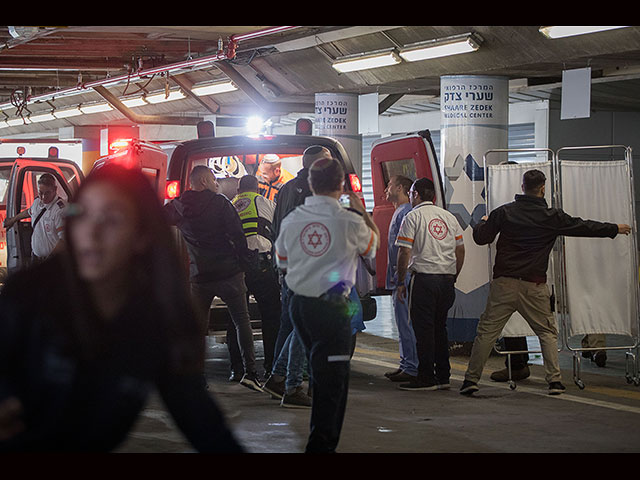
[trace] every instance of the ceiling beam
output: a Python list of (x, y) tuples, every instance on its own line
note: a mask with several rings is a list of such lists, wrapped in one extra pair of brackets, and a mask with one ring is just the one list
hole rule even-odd
[(156, 115), (145, 115), (134, 112), (122, 103), (119, 99), (103, 86), (97, 85), (92, 88), (117, 110), (134, 123), (141, 124), (156, 124), (179, 125), (195, 125), (202, 120), (202, 118), (196, 117), (187, 117)]

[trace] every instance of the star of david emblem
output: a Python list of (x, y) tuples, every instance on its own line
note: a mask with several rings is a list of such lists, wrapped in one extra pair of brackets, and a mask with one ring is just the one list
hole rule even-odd
[(308, 245), (314, 248), (316, 248), (322, 245), (322, 238), (320, 234), (316, 231), (315, 230), (312, 234), (308, 235)]
[(308, 255), (315, 257), (321, 256), (328, 250), (331, 243), (331, 236), (327, 227), (321, 223), (317, 222), (312, 222), (304, 227), (301, 232), (299, 240), (302, 250)]

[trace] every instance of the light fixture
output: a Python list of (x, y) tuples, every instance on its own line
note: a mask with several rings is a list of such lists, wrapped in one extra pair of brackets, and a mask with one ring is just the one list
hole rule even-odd
[(230, 81), (225, 81), (206, 85), (196, 86), (191, 89), (192, 93), (198, 96), (203, 96), (224, 93), (237, 90), (237, 87)]
[(265, 124), (264, 120), (260, 117), (256, 116), (253, 116), (247, 119), (246, 129), (249, 135), (261, 133), (265, 128)]
[(159, 93), (146, 96), (143, 98), (149, 103), (154, 104), (181, 99), (185, 98), (185, 95), (179, 90), (172, 90), (167, 96), (164, 91)]
[(62, 118), (66, 118), (74, 116), (81, 115), (82, 113), (78, 107), (72, 107), (74, 108), (70, 108), (62, 110), (54, 110), (53, 115), (54, 117), (58, 119)]
[(402, 61), (393, 50), (385, 50), (376, 52), (360, 54), (358, 55), (338, 58), (332, 65), (334, 69), (342, 73), (343, 73), (394, 65), (399, 63)]
[(107, 103), (98, 103), (100, 104), (84, 105), (80, 105), (79, 108), (81, 112), (85, 114), (96, 113), (104, 112), (112, 110), (112, 107)]
[(473, 52), (479, 49), (481, 40), (477, 35), (470, 33), (465, 34), (406, 45), (399, 51), (399, 55), (405, 60), (411, 62), (465, 53)]
[(48, 113), (41, 114), (35, 115), (31, 115), (29, 116), (29, 120), (34, 123), (35, 123), (54, 120), (57, 118), (50, 112)]
[(551, 39), (561, 38), (578, 35), (587, 34), (622, 28), (627, 28), (627, 26), (546, 26), (539, 28), (539, 32)]
[(126, 106), (131, 108), (132, 107), (142, 106), (147, 105), (147, 102), (142, 98), (144, 97), (137, 97), (133, 98), (130, 98), (122, 100), (122, 103)]

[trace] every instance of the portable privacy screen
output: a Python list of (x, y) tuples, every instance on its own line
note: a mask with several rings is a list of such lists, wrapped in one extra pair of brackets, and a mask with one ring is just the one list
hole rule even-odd
[[(484, 155), (485, 183), (485, 195), (487, 215), (500, 206), (514, 201), (516, 194), (522, 194), (522, 180), (524, 172), (534, 169), (542, 171), (547, 179), (545, 191), (545, 199), (548, 205), (552, 204), (554, 195), (553, 166), (553, 151), (546, 149), (501, 149), (499, 150), (490, 150)], [(535, 334), (525, 319), (516, 311), (511, 316), (499, 337), (528, 337), (535, 336)], [(512, 153), (519, 156), (535, 154), (536, 160), (517, 163), (488, 164), (487, 157), (496, 153)], [(541, 353), (540, 350), (509, 351), (509, 350), (496, 350), (501, 354), (507, 355), (507, 367), (510, 387), (514, 390), (515, 384), (511, 378), (511, 355), (522, 353)], [(550, 292), (555, 292), (556, 275), (552, 253), (550, 257), (547, 273), (547, 284)], [(489, 245), (488, 267), (490, 279), (492, 278), (493, 266), (495, 262), (496, 248), (494, 247), (497, 239)], [(554, 316), (558, 322), (558, 317), (554, 312)]]
[(614, 239), (600, 238), (561, 237), (560, 257), (563, 267), (562, 284), (559, 290), (558, 303), (564, 330), (564, 340), (566, 347), (574, 353), (574, 381), (581, 388), (585, 387), (579, 375), (580, 359), (578, 352), (596, 349), (571, 347), (571, 338), (581, 338), (588, 334), (608, 334), (606, 346), (597, 350), (627, 350), (627, 382), (634, 381), (638, 385), (638, 365), (632, 350), (638, 348), (638, 267), (635, 210), (631, 148), (617, 145), (590, 147), (565, 147), (556, 151), (555, 162), (557, 181), (557, 204), (569, 215), (593, 220), (632, 225), (631, 235), (618, 235)]

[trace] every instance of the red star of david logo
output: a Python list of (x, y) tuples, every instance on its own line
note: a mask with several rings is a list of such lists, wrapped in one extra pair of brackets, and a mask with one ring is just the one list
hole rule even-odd
[(316, 231), (315, 230), (312, 234), (308, 235), (308, 245), (314, 248), (316, 248), (322, 245), (322, 238), (320, 234)]

